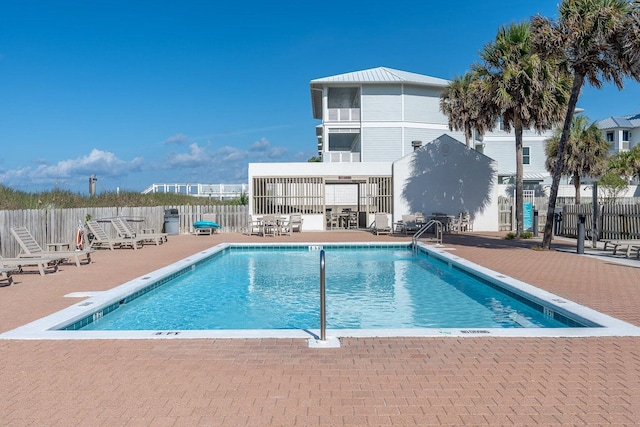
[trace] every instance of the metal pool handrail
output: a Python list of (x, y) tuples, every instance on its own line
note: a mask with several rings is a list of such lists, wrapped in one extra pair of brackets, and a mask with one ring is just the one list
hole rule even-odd
[(321, 342), (326, 340), (326, 316), (325, 285), (325, 251), (321, 249), (320, 254), (320, 338)]
[(415, 251), (417, 248), (417, 241), (431, 226), (435, 226), (436, 230), (435, 231), (435, 240), (438, 244), (442, 244), (443, 230), (443, 223), (437, 220), (433, 219), (424, 224), (413, 236), (412, 239), (412, 247)]

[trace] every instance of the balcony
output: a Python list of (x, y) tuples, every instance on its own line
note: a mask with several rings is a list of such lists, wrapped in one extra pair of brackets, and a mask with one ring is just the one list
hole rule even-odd
[(336, 163), (341, 162), (343, 163), (360, 162), (360, 152), (338, 151), (328, 151), (328, 156), (329, 162)]
[(360, 122), (360, 108), (328, 108), (328, 121), (347, 122)]

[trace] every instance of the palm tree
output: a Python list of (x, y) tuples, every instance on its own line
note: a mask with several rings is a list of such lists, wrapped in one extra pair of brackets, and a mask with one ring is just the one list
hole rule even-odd
[(464, 131), (465, 136), (465, 140), (467, 147), (471, 147), (472, 132), (475, 130), (483, 134), (489, 126), (485, 122), (475, 93), (477, 78), (475, 73), (468, 72), (461, 76), (455, 77), (442, 92), (440, 96), (440, 109), (448, 118), (449, 130)]
[(568, 92), (568, 87), (566, 81), (559, 72), (554, 61), (543, 61), (531, 51), (531, 35), (529, 23), (525, 22), (500, 28), (494, 42), (488, 43), (480, 54), (483, 64), (474, 64), (473, 69), (479, 76), (478, 84), (480, 88), (477, 95), (483, 105), (483, 115), (494, 123), (501, 114), (505, 131), (510, 132), (513, 127), (515, 135), (516, 157), (516, 233), (520, 235), (523, 231), (523, 130), (532, 128), (539, 132), (544, 131), (560, 120)]
[(628, 0), (564, 0), (559, 7), (559, 17), (557, 22), (540, 16), (532, 17), (532, 29), (533, 49), (544, 59), (551, 58), (562, 62), (572, 75), (573, 80), (561, 135), (558, 146), (556, 165), (554, 169), (542, 247), (549, 250), (551, 244), (553, 216), (564, 160), (565, 148), (569, 137), (570, 127), (581, 89), (586, 81), (594, 87), (601, 88), (603, 81), (611, 81), (619, 88), (623, 88), (623, 78), (628, 77), (640, 80), (640, 31), (639, 6), (637, 2), (632, 5)]
[[(581, 177), (585, 175), (591, 177), (601, 176), (606, 170), (609, 144), (605, 139), (600, 129), (593, 123), (589, 124), (588, 117), (581, 115), (573, 116), (569, 137), (565, 146), (566, 151), (561, 169), (563, 175), (572, 175), (575, 189), (575, 203), (580, 205), (580, 189)], [(545, 150), (547, 158), (545, 164), (548, 171), (554, 173), (556, 166), (558, 148), (562, 130), (557, 128), (552, 137), (547, 140)]]
[(636, 145), (631, 150), (620, 152), (610, 158), (608, 165), (608, 169), (620, 176), (621, 176), (628, 184), (633, 177), (640, 176), (640, 145)]

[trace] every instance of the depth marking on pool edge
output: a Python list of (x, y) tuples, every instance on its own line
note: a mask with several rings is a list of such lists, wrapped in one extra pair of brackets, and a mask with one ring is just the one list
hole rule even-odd
[(159, 331), (152, 334), (156, 336), (161, 335), (166, 335), (170, 336), (171, 335), (176, 335), (174, 336), (180, 335), (180, 332), (178, 331)]

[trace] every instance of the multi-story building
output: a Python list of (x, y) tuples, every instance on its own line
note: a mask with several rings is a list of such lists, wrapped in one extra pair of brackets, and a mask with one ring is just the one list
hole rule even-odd
[[(358, 211), (361, 219), (359, 226), (369, 224), (375, 212), (388, 212), (396, 220), (403, 214), (419, 211), (428, 214), (435, 212), (454, 214), (469, 211), (475, 219), (478, 230), (498, 230), (497, 209), (498, 183), (511, 184), (515, 175), (515, 135), (502, 130), (498, 122), (495, 129), (481, 137), (474, 136), (471, 148), (465, 147), (463, 133), (449, 130), (447, 117), (440, 110), (440, 95), (449, 80), (382, 67), (311, 80), (310, 85), (313, 117), (322, 121), (316, 127), (318, 154), (323, 162), (300, 164), (249, 164), (250, 211), (255, 214), (301, 211), (312, 229), (324, 229), (325, 212), (344, 208)], [(524, 134), (524, 182), (532, 185), (551, 180), (544, 166), (544, 141), (551, 135), (550, 131), (541, 135), (528, 129)]]
[(620, 117), (610, 117), (596, 122), (596, 124), (602, 131), (606, 139), (610, 144), (610, 154), (615, 154), (620, 152), (627, 151), (640, 142), (640, 114)]
[[(310, 84), (313, 116), (323, 122), (316, 127), (318, 142), (318, 155), (325, 162), (354, 162), (393, 161), (405, 156), (413, 150), (414, 141), (429, 142), (444, 133), (460, 141), (464, 141), (464, 133), (449, 130), (447, 117), (439, 109), (440, 94), (449, 82), (448, 80), (382, 67), (376, 68), (312, 80)], [(515, 134), (505, 132), (500, 120), (494, 129), (482, 136), (474, 136), (472, 144), (475, 149), (496, 161), (498, 165), (498, 182), (505, 184), (513, 183), (515, 175)], [(549, 174), (545, 168), (544, 141), (551, 136), (551, 131), (540, 134), (532, 130), (525, 130), (523, 134), (523, 163), (525, 183), (537, 184), (550, 181)]]

